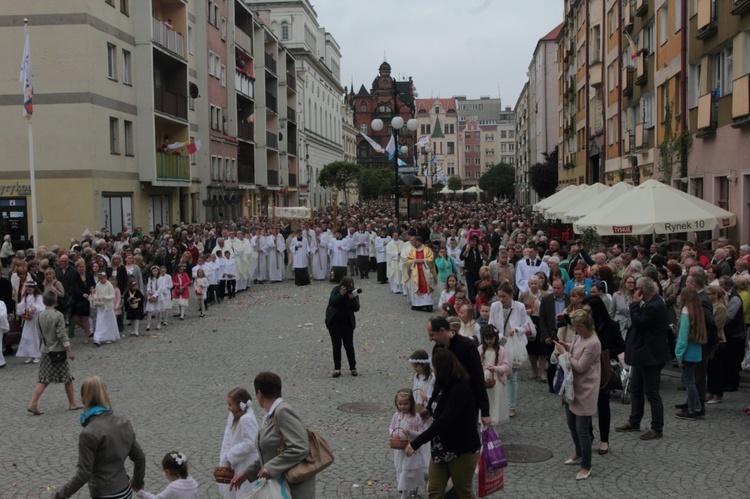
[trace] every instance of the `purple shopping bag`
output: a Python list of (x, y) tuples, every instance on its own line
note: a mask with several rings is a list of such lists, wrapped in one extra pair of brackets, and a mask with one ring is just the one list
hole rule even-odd
[(491, 427), (482, 430), (482, 445), (484, 456), (485, 465), (489, 471), (496, 471), (505, 467), (507, 467), (508, 463), (502, 444), (499, 437), (493, 428)]

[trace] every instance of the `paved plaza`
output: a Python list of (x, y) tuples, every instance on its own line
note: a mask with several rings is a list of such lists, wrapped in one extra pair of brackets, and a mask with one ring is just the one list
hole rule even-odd
[[(81, 345), (80, 335), (71, 340), (76, 356), (71, 368), (76, 378), (76, 391), (86, 376), (101, 374), (111, 390), (114, 411), (130, 419), (147, 457), (146, 489), (154, 494), (162, 490), (167, 481), (158, 467), (162, 456), (171, 449), (187, 453), (192, 475), (200, 484), (202, 498), (219, 497), (211, 472), (217, 463), (226, 417), (225, 393), (237, 386), (251, 387), (255, 373), (269, 369), (282, 375), (284, 399), (293, 405), (310, 426), (320, 430), (335, 451), (336, 463), (317, 477), (318, 498), (373, 496), (398, 497), (387, 430), (393, 410), (393, 396), (399, 388), (411, 386), (411, 365), (404, 360), (416, 348), (432, 349), (425, 331), (426, 313), (411, 311), (402, 296), (391, 294), (388, 285), (378, 285), (376, 279), (354, 281), (364, 289), (354, 337), (360, 377), (351, 377), (345, 367), (342, 378), (331, 379), (332, 365), (330, 342), (322, 320), (331, 285), (318, 282), (306, 287), (295, 287), (291, 281), (254, 287), (231, 301), (209, 309), (205, 318), (199, 319), (193, 306), (186, 322), (176, 320), (160, 332), (99, 347)], [(535, 444), (552, 452), (552, 459), (530, 464), (511, 463), (506, 470), (504, 497), (743, 497), (750, 489), (750, 475), (747, 471), (750, 419), (740, 408), (750, 405), (747, 377), (739, 392), (726, 394), (722, 404), (710, 406), (705, 420), (694, 422), (675, 419), (673, 405), (686, 397), (677, 390), (677, 372), (670, 369), (664, 373), (662, 394), (667, 409), (663, 440), (643, 442), (634, 434), (611, 433), (611, 452), (602, 458), (594, 452), (592, 475), (588, 481), (575, 482), (576, 469), (561, 464), (574, 453), (559, 397), (547, 393), (547, 385), (528, 379), (528, 368), (521, 373), (518, 416), (498, 428), (505, 444)], [(36, 418), (25, 411), (37, 378), (37, 368), (10, 356), (7, 368), (0, 370), (2, 401), (0, 411), (0, 493), (1, 498), (47, 497), (74, 474), (77, 457), (78, 412), (69, 412), (61, 385), (51, 385), (39, 403), (44, 414)], [(612, 398), (612, 427), (626, 421), (629, 407)], [(361, 413), (340, 411), (338, 406), (355, 403)], [(260, 421), (263, 412), (254, 404), (255, 414)], [(89, 497), (86, 486), (76, 497)]]

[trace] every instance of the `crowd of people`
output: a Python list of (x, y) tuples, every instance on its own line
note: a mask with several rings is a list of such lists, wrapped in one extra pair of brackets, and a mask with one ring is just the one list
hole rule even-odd
[[(325, 316), (333, 347), (334, 378), (340, 377), (343, 345), (352, 377), (358, 375), (353, 339), (359, 302), (355, 281), (374, 277), (394, 294), (394, 305), (431, 313), (425, 331), (435, 345), (431, 355), (422, 349), (409, 356), (415, 372), (413, 388), (396, 394), (390, 432), (409, 442), (393, 456), (400, 490), (405, 497), (428, 481), (430, 497), (440, 497), (450, 477), (458, 497), (471, 497), (471, 480), (480, 448), (477, 425), (488, 427), (512, 419), (520, 409), (521, 367), (530, 362), (529, 382), (545, 382), (550, 393), (575, 394), (566, 398), (566, 418), (576, 452), (564, 464), (580, 466), (576, 480), (589, 479), (592, 466), (593, 415), (598, 415), (600, 456), (610, 449), (609, 391), (621, 388), (620, 370), (628, 372), (632, 409), (628, 421), (614, 428), (617, 432), (640, 431), (647, 400), (651, 411), (651, 426), (639, 436), (643, 441), (662, 438), (665, 420), (659, 385), (663, 368), (671, 362), (680, 368), (687, 398), (674, 416), (693, 421), (706, 417), (706, 409), (738, 389), (750, 317), (750, 246), (733, 247), (720, 237), (712, 255), (704, 255), (699, 245), (687, 242), (677, 254), (660, 245), (623, 247), (619, 242), (604, 248), (584, 248), (579, 240), (563, 242), (549, 236), (543, 221), (514, 203), (442, 201), (413, 220), (393, 218), (390, 203), (373, 202), (355, 206), (321, 209), (305, 220), (244, 219), (226, 223), (157, 227), (153, 235), (125, 229), (115, 236), (86, 232), (66, 249), (56, 245), (16, 253), (4, 243), (0, 256), (9, 273), (0, 282), (0, 330), (22, 329), (17, 356), (40, 365), (38, 385), (28, 410), (39, 416), (38, 400), (48, 383), (64, 383), (71, 410), (79, 408), (66, 362), (53, 361), (50, 355), (74, 360), (69, 338), (79, 328), (85, 344), (106, 345), (128, 334), (139, 336), (143, 320), (147, 331), (164, 328), (173, 318), (204, 317), (209, 309), (255, 286), (292, 279), (297, 286), (333, 281)], [(278, 468), (258, 466), (257, 457), (278, 450), (278, 433), (271, 426), (288, 420), (280, 403), (280, 380), (255, 380), (258, 403), (276, 418), (259, 426), (250, 408), (251, 395), (244, 388), (231, 391), (227, 398), (229, 413), (220, 462), (242, 472), (222, 491), (232, 498), (248, 478), (278, 476)], [(188, 480), (173, 464), (182, 454), (171, 452), (163, 463), (168, 478)], [(314, 483), (292, 488), (292, 496), (307, 497)], [(261, 434), (261, 445), (250, 445)]]

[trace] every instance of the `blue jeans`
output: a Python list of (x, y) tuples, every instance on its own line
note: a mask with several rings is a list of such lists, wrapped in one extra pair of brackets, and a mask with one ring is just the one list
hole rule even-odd
[(571, 412), (568, 405), (565, 405), (567, 422), (575, 447), (575, 454), (581, 457), (581, 461), (580, 465), (582, 469), (590, 470), (592, 458), (592, 441), (590, 431), (590, 427), (592, 420), (592, 416), (578, 416)]
[(516, 406), (518, 390), (519, 380), (519, 369), (513, 369), (511, 375), (508, 376), (507, 381), (507, 392), (508, 408), (515, 410)]
[(684, 362), (681, 373), (681, 378), (686, 390), (688, 402), (688, 413), (696, 413), (701, 411), (702, 407), (696, 385), (695, 374), (696, 367), (698, 363), (694, 362)]

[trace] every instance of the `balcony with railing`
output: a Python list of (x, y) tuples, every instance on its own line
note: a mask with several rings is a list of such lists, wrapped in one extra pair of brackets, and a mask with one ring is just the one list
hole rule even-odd
[(750, 11), (750, 0), (734, 0), (731, 12), (732, 15), (741, 15), (749, 11)]
[(267, 131), (266, 134), (266, 146), (274, 149), (278, 149), (278, 138), (277, 134), (273, 132)]
[(288, 154), (297, 155), (297, 146), (296, 142), (290, 139), (287, 143), (287, 150)]
[(188, 157), (161, 151), (156, 151), (156, 179), (162, 181), (190, 181), (190, 169)]
[(254, 123), (247, 123), (241, 120), (238, 124), (238, 138), (248, 141), (253, 142), (255, 141), (254, 127)]
[(709, 38), (718, 31), (718, 22), (716, 8), (716, 2), (712, 0), (698, 0), (697, 17), (697, 31), (696, 38), (701, 39)]
[(634, 142), (634, 151), (640, 151), (648, 149), (651, 145), (650, 143), (651, 129), (647, 128), (647, 124), (643, 122), (636, 124)]
[(240, 28), (236, 28), (234, 31), (234, 40), (236, 44), (248, 54), (253, 54), (253, 47), (252, 38)]
[(277, 62), (275, 58), (274, 58), (272, 54), (266, 52), (265, 54), (264, 52), (264, 58), (266, 69), (268, 70), (275, 75), (276, 73), (277, 75)]
[(266, 108), (271, 111), (271, 112), (276, 113), (278, 112), (277, 97), (268, 92), (266, 92)]
[(700, 96), (698, 103), (697, 130), (696, 137), (700, 138), (713, 135), (715, 134), (718, 123), (718, 99), (714, 97), (714, 93), (708, 93)]
[(152, 41), (159, 46), (176, 55), (184, 59), (185, 55), (184, 48), (184, 39), (182, 35), (173, 29), (169, 28), (161, 21), (152, 17)]
[(623, 87), (622, 91), (624, 96), (632, 96), (634, 87), (635, 74), (636, 68), (629, 66), (623, 67), (622, 80)]
[(626, 130), (623, 136), (623, 153), (628, 154), (634, 152), (635, 148), (635, 134), (630, 130)]
[(294, 75), (287, 71), (286, 76), (286, 83), (289, 88), (296, 91), (296, 79)]
[(635, 7), (635, 14), (636, 16), (641, 17), (645, 16), (648, 12), (648, 0), (636, 0)]
[(279, 172), (274, 170), (267, 170), (267, 185), (272, 186), (278, 186), (279, 184)]
[(237, 71), (235, 73), (235, 87), (238, 92), (250, 98), (254, 98), (254, 81), (244, 73)]
[(638, 58), (636, 66), (636, 75), (635, 84), (641, 86), (647, 85), (648, 79), (648, 56), (645, 52), (641, 52)]
[(750, 74), (741, 77), (733, 81), (732, 106), (732, 127), (737, 128), (750, 124)]
[(154, 86), (154, 106), (157, 111), (185, 120), (187, 120), (187, 96), (178, 94), (170, 91), (163, 87), (158, 86)]
[(290, 107), (288, 107), (287, 110), (287, 119), (292, 122), (295, 123), (297, 122), (297, 118), (296, 111)]
[(237, 168), (238, 166), (238, 183), (243, 184), (255, 184), (255, 167), (254, 163), (247, 163), (239, 162)]

